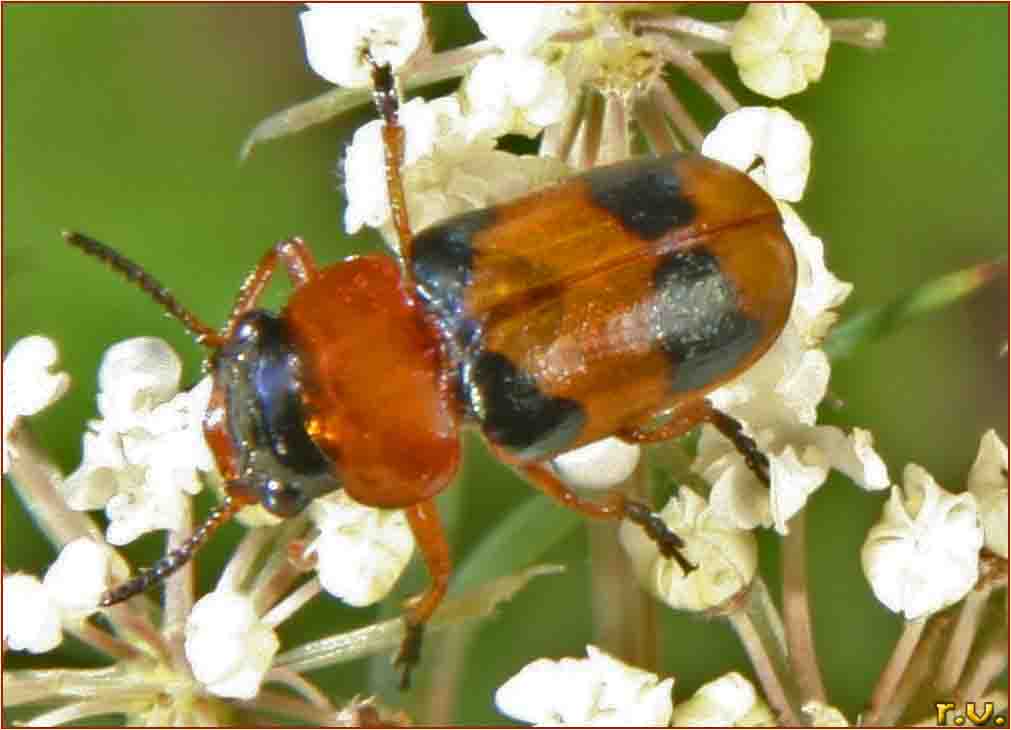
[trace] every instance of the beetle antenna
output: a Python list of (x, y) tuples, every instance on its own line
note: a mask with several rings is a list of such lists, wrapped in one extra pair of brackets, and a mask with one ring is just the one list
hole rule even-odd
[(227, 495), (221, 505), (214, 510), (186, 541), (159, 560), (143, 570), (133, 578), (106, 591), (101, 597), (99, 606), (106, 607), (122, 602), (144, 591), (151, 586), (158, 584), (185, 565), (217, 529), (230, 520), (245, 504)]
[(145, 292), (183, 325), (196, 339), (198, 343), (217, 348), (223, 341), (217, 331), (204, 323), (200, 319), (181, 304), (163, 285), (140, 266), (110, 247), (81, 233), (64, 231), (62, 234), (67, 243), (100, 260)]

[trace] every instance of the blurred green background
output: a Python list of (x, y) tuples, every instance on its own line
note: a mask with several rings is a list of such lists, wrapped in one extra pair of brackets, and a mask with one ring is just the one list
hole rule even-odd
[[(188, 380), (198, 377), (201, 349), (137, 291), (61, 242), (60, 229), (80, 229), (119, 248), (164, 281), (189, 307), (214, 324), (225, 315), (238, 284), (269, 244), (292, 233), (305, 236), (323, 262), (379, 247), (375, 236), (344, 236), (338, 162), (355, 128), (372, 117), (369, 108), (258, 149), (244, 165), (237, 162), (238, 147), (254, 124), (268, 115), (329, 88), (306, 66), (297, 19), (300, 5), (3, 5), (3, 350), (24, 335), (41, 332), (57, 340), (76, 387), (31, 425), (66, 470), (78, 465), (83, 424), (94, 415), (95, 374), (103, 350), (118, 340), (144, 334), (164, 337), (186, 358)], [(815, 140), (813, 176), (800, 212), (825, 243), (831, 268), (856, 288), (844, 311), (855, 312), (947, 272), (1008, 254), (1008, 9), (1006, 5), (835, 5), (818, 7), (826, 17), (878, 16), (888, 21), (888, 45), (878, 52), (833, 45), (822, 82), (781, 104), (807, 124)], [(997, 284), (836, 366), (830, 386), (838, 407), (824, 409), (825, 421), (871, 429), (896, 481), (907, 461), (921, 464), (949, 489), (960, 490), (984, 429), (995, 428), (1008, 440), (1008, 359), (997, 356), (1008, 334), (1006, 271)], [(858, 549), (883, 500), (836, 477), (812, 499), (809, 525), (817, 640), (831, 697), (852, 719), (863, 703), (898, 631), (898, 621), (873, 599), (859, 570)], [(592, 636), (586, 533), (579, 528), (545, 558), (569, 564), (565, 576), (539, 579), (480, 628), (459, 686), (458, 718), (470, 723), (504, 723), (490, 701), (494, 688), (535, 656), (581, 655)], [(531, 490), (488, 457), (474, 439), (460, 485), (447, 496), (455, 554), (462, 559), (507, 510), (531, 496)], [(728, 668), (747, 666), (735, 638), (723, 624), (661, 612), (662, 670), (677, 677), (679, 699)], [(3, 519), (4, 567), (41, 573), (54, 556), (5, 484)], [(348, 609), (319, 598), (283, 628), (285, 645), (370, 621), (374, 612)], [(475, 40), (477, 30), (461, 6), (428, 8), (438, 48)], [(314, 675), (337, 698), (368, 690), (365, 662)], [(97, 663), (99, 658), (68, 642), (53, 657), (8, 657), (9, 666)], [(210, 586), (239, 530), (232, 527), (201, 558), (200, 584)], [(743, 89), (728, 59), (711, 63), (745, 103), (764, 103)], [(418, 694), (399, 698), (386, 677), (380, 690), (424, 721)], [(129, 551), (138, 562), (152, 559), (161, 537), (148, 536)], [(762, 557), (773, 583), (778, 573), (776, 540), (765, 539)], [(698, 14), (712, 18), (737, 18), (743, 6), (699, 7)], [(422, 667), (428, 681), (439, 682), (439, 656), (428, 655)], [(417, 565), (405, 583), (416, 588), (422, 581)], [(716, 111), (699, 100), (702, 116), (715, 122)]]

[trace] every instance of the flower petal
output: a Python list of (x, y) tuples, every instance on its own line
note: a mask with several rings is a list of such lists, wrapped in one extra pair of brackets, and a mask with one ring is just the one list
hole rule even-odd
[(309, 9), (300, 15), (308, 62), (315, 72), (334, 84), (347, 87), (364, 86), (370, 83), (372, 67), (364, 61), (363, 52), (368, 49), (378, 63), (388, 63), (395, 70), (404, 65), (421, 47), (425, 37), (425, 23), (420, 3), (309, 3)]

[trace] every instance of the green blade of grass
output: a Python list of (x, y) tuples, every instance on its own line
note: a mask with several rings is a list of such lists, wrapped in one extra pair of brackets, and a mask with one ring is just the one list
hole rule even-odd
[(510, 512), (468, 555), (454, 577), (453, 591), (468, 590), (499, 576), (516, 573), (539, 559), (552, 547), (565, 538), (585, 520), (577, 512), (555, 505), (542, 496), (534, 496)]
[(963, 299), (993, 279), (999, 271), (1006, 271), (1006, 261), (1000, 260), (980, 264), (947, 274), (908, 291), (887, 304), (868, 308), (849, 317), (833, 329), (823, 346), (831, 360), (839, 360), (850, 356), (862, 346), (876, 341), (919, 319), (932, 312)]

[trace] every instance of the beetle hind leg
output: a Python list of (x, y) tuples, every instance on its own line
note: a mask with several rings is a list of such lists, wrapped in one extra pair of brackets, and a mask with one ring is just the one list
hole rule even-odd
[(543, 464), (528, 464), (517, 466), (534, 486), (564, 506), (579, 512), (590, 518), (619, 520), (626, 519), (640, 526), (646, 534), (657, 546), (663, 556), (674, 559), (686, 575), (697, 568), (682, 553), (684, 543), (678, 535), (668, 528), (661, 518), (645, 504), (629, 499), (620, 493), (613, 493), (600, 502), (582, 498), (573, 492)]

